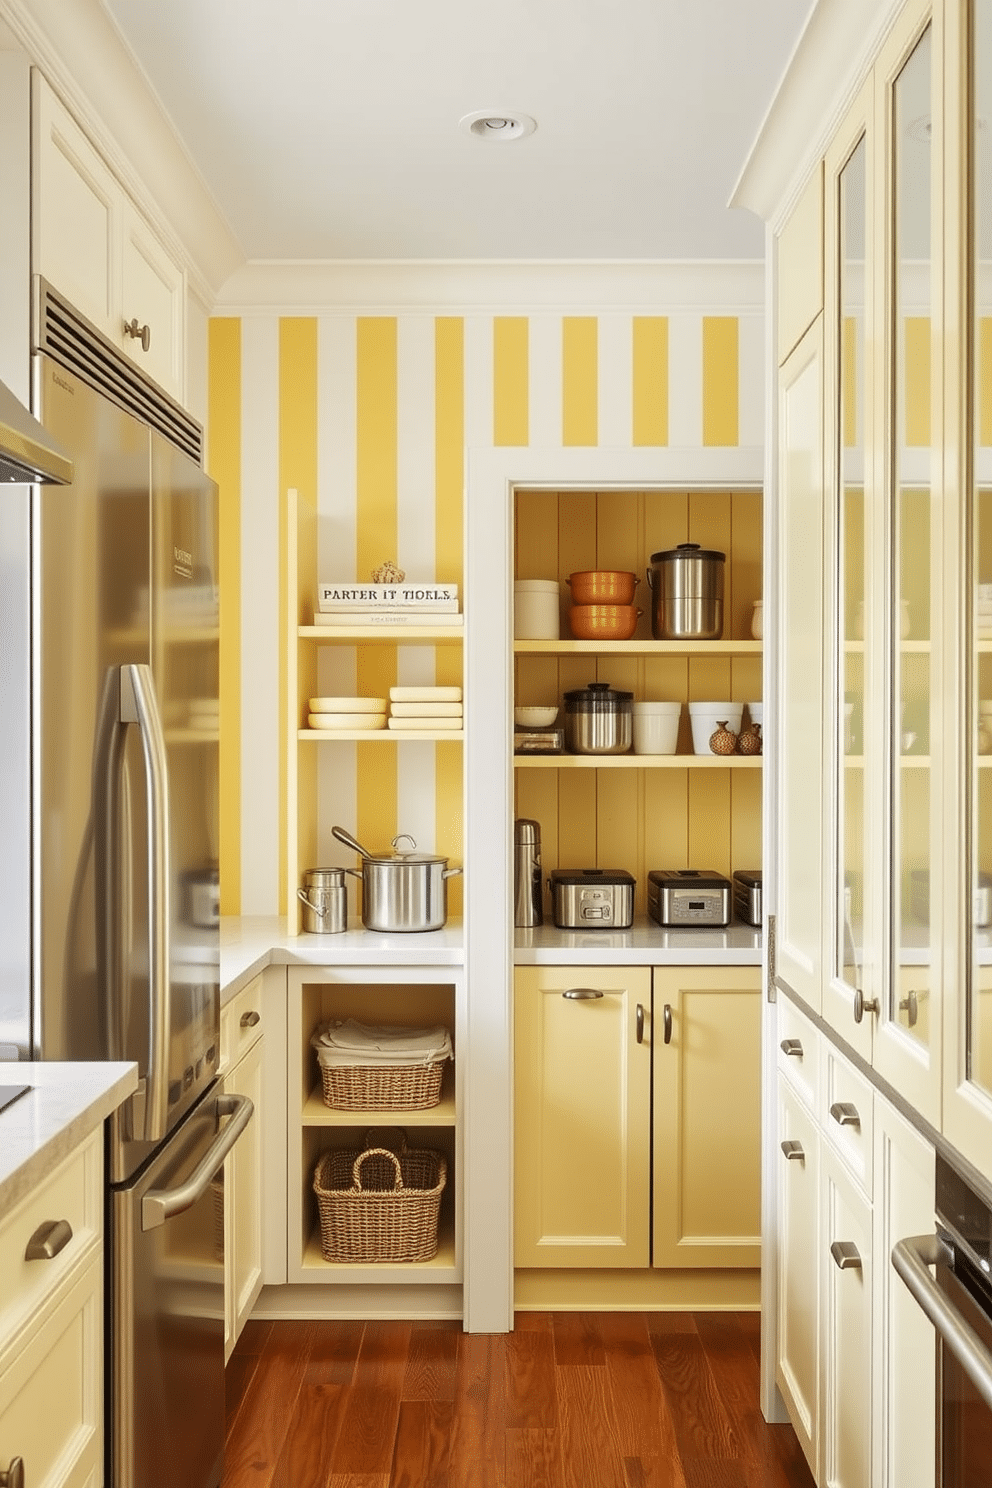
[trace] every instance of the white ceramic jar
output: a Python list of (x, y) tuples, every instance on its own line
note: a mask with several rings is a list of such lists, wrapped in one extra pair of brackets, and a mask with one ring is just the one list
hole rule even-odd
[(514, 581), (514, 638), (522, 640), (551, 640), (559, 638), (559, 583), (555, 580), (530, 579)]
[(742, 702), (723, 701), (689, 701), (689, 708), (694, 754), (712, 754), (709, 741), (712, 734), (724, 723), (731, 732), (740, 735), (743, 706)]
[(682, 703), (659, 701), (633, 702), (633, 750), (635, 754), (674, 754), (676, 751)]

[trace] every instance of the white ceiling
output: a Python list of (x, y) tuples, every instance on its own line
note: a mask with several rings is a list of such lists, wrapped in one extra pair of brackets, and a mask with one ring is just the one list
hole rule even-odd
[[(815, 0), (420, 0), (103, 0), (249, 259), (712, 259), (761, 257), (764, 231), (755, 217), (725, 204)], [(538, 123), (532, 136), (508, 142), (481, 141), (457, 128), (461, 117), (479, 110), (527, 113)]]

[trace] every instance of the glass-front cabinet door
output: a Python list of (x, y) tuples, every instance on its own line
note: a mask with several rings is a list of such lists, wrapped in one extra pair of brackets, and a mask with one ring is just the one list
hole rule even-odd
[(823, 1015), (867, 1058), (871, 1058), (871, 1019), (853, 1024), (855, 998), (875, 995), (880, 968), (872, 900), (876, 877), (869, 872), (870, 844), (866, 794), (871, 795), (866, 769), (866, 740), (871, 737), (872, 639), (878, 624), (872, 608), (871, 563), (875, 542), (870, 523), (875, 474), (866, 461), (871, 307), (870, 254), (872, 89), (869, 81), (858, 98), (825, 161), (825, 234), (830, 378), (837, 392), (829, 435), (829, 485), (832, 497), (831, 556), (834, 575), (834, 648), (832, 674), (835, 699), (833, 764), (835, 809), (830, 835), (833, 846), (828, 913), (832, 942), (829, 978), (824, 988)]
[(876, 442), (882, 464), (881, 545), (869, 575), (869, 590), (879, 586), (884, 599), (871, 603), (873, 648), (883, 667), (873, 680), (871, 707), (879, 732), (875, 756), (866, 764), (866, 789), (879, 796), (881, 903), (876, 906), (881, 956), (881, 981), (853, 1002), (855, 1022), (874, 1024), (872, 1058), (875, 1067), (935, 1123), (940, 1115), (940, 1004), (945, 888), (942, 865), (945, 822), (942, 791), (944, 759), (942, 675), (943, 538), (942, 409), (942, 246), (941, 83), (942, 38), (937, 15), (930, 21), (912, 6), (889, 40), (875, 82), (882, 220), (878, 255), (879, 341), (884, 368), (877, 416), (882, 435)]

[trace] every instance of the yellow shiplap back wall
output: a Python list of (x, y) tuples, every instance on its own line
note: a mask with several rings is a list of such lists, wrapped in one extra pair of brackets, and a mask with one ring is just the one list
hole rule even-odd
[[(334, 290), (310, 291), (305, 314), (291, 277), (256, 293), (234, 285), (212, 324), (208, 466), (221, 483), (227, 582), (223, 615), (225, 657), (241, 658), (223, 671), (225, 735), (222, 787), (222, 892), (224, 913), (281, 913), (296, 885), (285, 883), (285, 757), (280, 752), (280, 668), (287, 637), (279, 631), (285, 487), (317, 492), (320, 578), (367, 578), (373, 565), (395, 557), (411, 578), (462, 582), (462, 485), (466, 449), (483, 447), (667, 447), (687, 450), (724, 445), (760, 449), (763, 433), (763, 320), (761, 267), (738, 264), (708, 278), (698, 265), (667, 268), (662, 294), (618, 297), (616, 269), (589, 270), (569, 310), (548, 309), (545, 291), (511, 301), (496, 275), (485, 293), (460, 306), (437, 292), (427, 301), (412, 287), (407, 308), (390, 278), (395, 306), (334, 303)], [(318, 851), (322, 864), (351, 861), (329, 834), (335, 820), (380, 850), (398, 830), (412, 832), (421, 847), (462, 860), (462, 751), (456, 744), (320, 746)], [(319, 680), (322, 692), (379, 694), (393, 682), (460, 681), (459, 648), (325, 648)], [(459, 879), (448, 886), (452, 913), (460, 907)]]

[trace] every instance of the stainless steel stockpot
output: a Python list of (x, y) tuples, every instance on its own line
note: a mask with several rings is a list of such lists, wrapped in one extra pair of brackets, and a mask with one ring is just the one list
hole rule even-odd
[(673, 549), (652, 554), (647, 577), (652, 593), (652, 634), (655, 639), (718, 639), (722, 636), (725, 554), (715, 550), (705, 550), (695, 543), (682, 543)]
[(574, 753), (593, 753), (616, 754), (629, 752), (632, 741), (632, 715), (633, 693), (614, 689), (606, 683), (594, 682), (583, 688), (564, 693), (564, 725), (566, 749)]
[[(447, 868), (449, 858), (417, 852), (414, 838), (402, 833), (392, 840), (394, 852), (387, 854), (371, 854), (343, 829), (336, 826), (331, 831), (335, 838), (362, 855), (362, 870), (346, 870), (362, 881), (362, 921), (366, 928), (381, 932), (422, 932), (443, 928), (447, 914), (446, 879), (463, 873), (461, 868)], [(412, 845), (409, 851), (398, 851), (397, 844), (404, 839)]]

